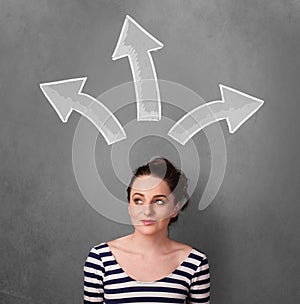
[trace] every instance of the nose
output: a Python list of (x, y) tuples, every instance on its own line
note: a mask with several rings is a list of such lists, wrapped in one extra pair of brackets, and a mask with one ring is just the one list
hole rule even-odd
[(151, 204), (146, 204), (143, 206), (144, 210), (144, 215), (149, 216), (153, 215), (154, 211), (153, 204), (149, 203)]

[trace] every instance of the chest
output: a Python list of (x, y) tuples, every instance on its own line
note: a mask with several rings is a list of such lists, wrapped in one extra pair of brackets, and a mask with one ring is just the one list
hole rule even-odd
[(143, 282), (151, 282), (159, 280), (168, 276), (178, 268), (181, 267), (180, 266), (187, 257), (189, 253), (187, 249), (178, 251), (168, 254), (160, 256), (147, 257), (143, 257), (136, 255), (123, 252), (116, 250), (112, 250), (112, 253), (116, 261), (122, 270), (130, 277), (135, 280)]
[(126, 274), (132, 278), (139, 281), (146, 282), (150, 282), (158, 280), (163, 278), (167, 276), (173, 272), (180, 264), (176, 259), (165, 259), (161, 258), (159, 259), (155, 259), (151, 260), (141, 259), (130, 260), (126, 259), (119, 259), (119, 264)]

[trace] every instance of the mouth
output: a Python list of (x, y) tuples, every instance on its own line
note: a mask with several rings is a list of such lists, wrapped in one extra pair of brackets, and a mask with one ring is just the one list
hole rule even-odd
[(156, 222), (153, 220), (143, 220), (141, 221), (145, 224), (143, 225), (148, 225), (146, 226), (154, 224)]

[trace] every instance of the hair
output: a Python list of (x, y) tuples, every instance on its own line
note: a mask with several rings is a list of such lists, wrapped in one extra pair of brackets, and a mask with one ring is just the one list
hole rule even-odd
[[(175, 198), (175, 202), (185, 203), (180, 210), (182, 211), (186, 209), (190, 201), (189, 196), (187, 192), (187, 187), (188, 181), (186, 175), (182, 171), (178, 169), (167, 159), (162, 157), (158, 157), (150, 161), (146, 164), (139, 167), (134, 171), (131, 180), (127, 189), (127, 198), (130, 203), (130, 194), (132, 185), (134, 181), (137, 177), (148, 175), (153, 175), (162, 179), (167, 183), (169, 187)], [(177, 216), (170, 219), (169, 225), (178, 220), (178, 213)]]

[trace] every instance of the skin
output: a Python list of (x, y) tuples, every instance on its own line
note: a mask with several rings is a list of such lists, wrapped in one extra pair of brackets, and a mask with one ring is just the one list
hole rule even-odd
[[(133, 182), (130, 196), (129, 213), (131, 217), (131, 220), (136, 229), (140, 226), (146, 226), (150, 229), (150, 226), (145, 224), (142, 220), (154, 220), (155, 222), (151, 228), (162, 229), (167, 233), (167, 227), (171, 218), (176, 216), (178, 213), (178, 207), (179, 203), (175, 205), (174, 197), (167, 183), (159, 178), (154, 176), (149, 175), (138, 177)], [(148, 229), (145, 231), (153, 231)]]
[[(118, 262), (128, 275), (138, 280), (146, 282), (153, 281), (166, 276), (179, 266), (191, 251), (192, 247), (182, 243), (173, 240), (168, 237), (168, 226), (170, 219), (178, 214), (179, 202), (175, 202), (174, 197), (167, 183), (152, 175), (137, 177), (132, 184), (128, 209), (134, 228), (133, 233), (107, 243)], [(142, 222), (143, 219), (150, 219), (155, 220), (155, 224), (147, 225)]]

